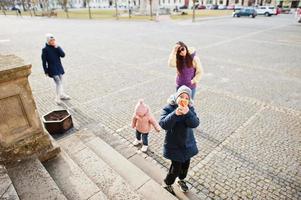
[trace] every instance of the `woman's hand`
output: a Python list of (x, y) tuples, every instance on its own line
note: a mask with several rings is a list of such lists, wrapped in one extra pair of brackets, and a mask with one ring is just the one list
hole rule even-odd
[(180, 46), (181, 45), (177, 44), (174, 46), (174, 52), (177, 52)]

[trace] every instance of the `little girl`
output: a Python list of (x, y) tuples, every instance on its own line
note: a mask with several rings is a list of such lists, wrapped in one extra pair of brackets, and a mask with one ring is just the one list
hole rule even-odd
[(157, 132), (160, 132), (160, 127), (155, 118), (151, 115), (149, 107), (144, 103), (142, 99), (140, 99), (136, 105), (134, 115), (132, 121), (132, 128), (136, 128), (136, 138), (134, 142), (133, 143), (134, 146), (141, 144), (141, 135), (142, 137), (142, 141), (143, 145), (141, 149), (142, 152), (146, 152), (148, 148), (148, 136), (149, 132), (151, 129), (151, 125), (154, 127)]

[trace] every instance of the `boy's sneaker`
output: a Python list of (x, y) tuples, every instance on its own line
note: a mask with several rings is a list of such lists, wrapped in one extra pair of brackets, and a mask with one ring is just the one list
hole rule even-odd
[(179, 186), (181, 191), (183, 192), (187, 192), (189, 189), (185, 181), (183, 180), (178, 180), (177, 183)]
[(62, 103), (63, 102), (59, 99), (61, 98), (55, 98), (55, 101), (57, 105), (61, 105)]
[(60, 99), (63, 100), (70, 100), (71, 99), (69, 95), (65, 94), (64, 94), (60, 96)]
[(175, 196), (176, 196), (175, 191), (174, 193), (173, 186), (172, 185), (168, 185), (164, 184), (163, 187), (165, 189), (170, 193)]
[(141, 149), (142, 152), (147, 152), (148, 146), (147, 145), (143, 145)]
[(133, 143), (134, 146), (136, 146), (140, 144), (141, 144), (141, 140), (139, 140), (135, 139)]

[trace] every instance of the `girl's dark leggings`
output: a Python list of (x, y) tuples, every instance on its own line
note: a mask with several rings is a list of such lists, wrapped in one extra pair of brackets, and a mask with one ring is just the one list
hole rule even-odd
[(190, 159), (184, 162), (184, 163), (176, 161), (172, 161), (169, 171), (165, 179), (164, 180), (167, 186), (168, 185), (172, 185), (175, 181), (177, 177), (181, 180), (185, 179), (187, 175), (190, 163)]

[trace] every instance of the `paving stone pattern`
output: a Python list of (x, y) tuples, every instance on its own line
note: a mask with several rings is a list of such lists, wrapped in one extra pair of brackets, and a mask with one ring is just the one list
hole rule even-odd
[[(188, 180), (201, 199), (301, 199), (301, 71), (300, 67), (301, 29), (295, 22), (292, 15), (281, 15), (267, 18), (259, 16), (255, 19), (243, 18), (220, 18), (215, 20), (199, 21), (193, 24), (189, 21), (165, 21), (157, 23), (147, 22), (69, 20), (25, 17), (21, 18), (0, 16), (0, 54), (14, 53), (22, 57), (33, 65), (30, 83), (41, 116), (55, 109), (67, 108), (71, 113), (77, 130), (86, 127), (90, 127), (103, 138), (111, 134), (118, 135), (121, 141), (130, 144), (134, 139), (134, 131), (130, 126), (135, 104), (139, 98), (143, 98), (150, 107), (155, 117), (159, 119), (162, 107), (166, 105), (166, 100), (175, 90), (175, 69), (167, 68), (167, 59), (171, 48), (179, 39), (196, 48), (204, 67), (205, 73), (197, 89), (195, 107), (202, 124), (194, 131), (200, 152), (192, 159)], [(63, 106), (57, 106), (54, 101), (54, 84), (52, 80), (44, 76), (41, 66), (40, 53), (45, 41), (44, 34), (48, 32), (53, 32), (67, 54), (63, 61), (67, 73), (64, 77), (65, 89), (73, 99), (65, 102)], [(156, 133), (152, 130), (149, 137), (149, 149), (147, 156), (167, 169), (171, 163), (162, 156), (164, 132)]]

